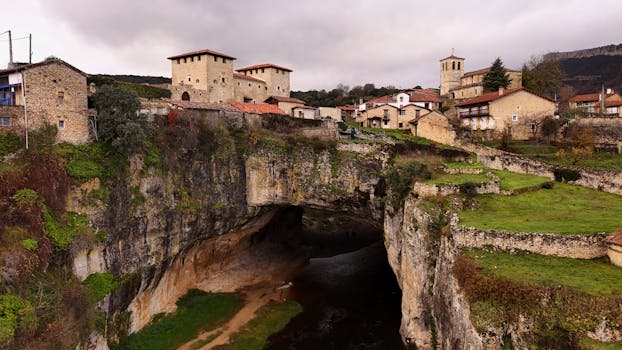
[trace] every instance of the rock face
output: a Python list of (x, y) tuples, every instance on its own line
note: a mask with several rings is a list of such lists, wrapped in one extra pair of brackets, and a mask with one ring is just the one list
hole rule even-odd
[[(145, 166), (141, 158), (132, 158), (128, 174), (110, 187), (108, 203), (92, 202), (87, 192), (97, 188), (98, 184), (90, 184), (76, 191), (68, 205), (73, 211), (85, 213), (97, 229), (106, 232), (106, 242), (94, 248), (73, 252), (73, 269), (81, 280), (94, 272), (110, 271), (116, 276), (129, 276), (127, 284), (114, 291), (105, 303), (111, 323), (122, 332), (140, 330), (156, 313), (174, 311), (176, 300), (189, 289), (203, 286), (211, 290), (231, 291), (253, 282), (251, 277), (234, 280), (228, 285), (220, 285), (208, 277), (218, 274), (223, 261), (234, 259), (239, 252), (249, 248), (252, 236), (270, 221), (281, 207), (301, 206), (353, 213), (382, 221), (382, 198), (385, 188), (379, 176), (387, 156), (386, 152), (372, 156), (348, 150), (341, 151), (308, 141), (286, 147), (276, 147), (266, 141), (248, 142), (249, 125), (243, 120), (189, 118), (184, 121), (187, 127), (198, 129), (197, 135), (189, 132), (170, 142), (174, 150), (163, 150), (163, 170)], [(119, 326), (122, 312), (131, 311), (128, 323)], [(117, 337), (109, 334), (110, 339)]]

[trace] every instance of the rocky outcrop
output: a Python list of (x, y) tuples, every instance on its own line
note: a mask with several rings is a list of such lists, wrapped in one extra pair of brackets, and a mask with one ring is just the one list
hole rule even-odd
[[(313, 140), (289, 141), (295, 144), (272, 144), (258, 138), (251, 126), (238, 116), (227, 118), (204, 118), (190, 115), (175, 121), (186, 128), (176, 139), (174, 133), (163, 147), (160, 167), (147, 167), (139, 156), (132, 158), (127, 174), (106, 189), (107, 198), (98, 198), (92, 193), (102, 190), (99, 183), (88, 183), (75, 190), (66, 206), (72, 211), (86, 214), (95, 228), (105, 234), (105, 243), (73, 251), (73, 270), (80, 280), (95, 272), (111, 272), (118, 277), (126, 276), (126, 282), (104, 301), (110, 327), (136, 331), (145, 325), (155, 313), (173, 311), (176, 300), (189, 289), (197, 287), (212, 290), (231, 291), (254, 282), (251, 275), (231, 280), (229, 285), (220, 285), (211, 277), (223, 273), (223, 263), (250, 248), (253, 235), (266, 225), (281, 207), (300, 206), (352, 213), (382, 221), (384, 187), (379, 178), (388, 153), (370, 155), (352, 150), (340, 151)], [(127, 310), (131, 311), (127, 323), (122, 313)]]

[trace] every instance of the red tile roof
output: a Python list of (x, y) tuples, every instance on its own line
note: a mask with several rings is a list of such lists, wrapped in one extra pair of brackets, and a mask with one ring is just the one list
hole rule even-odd
[(343, 111), (355, 111), (359, 109), (356, 106), (352, 105), (342, 105), (344, 106), (339, 106), (337, 107)]
[[(473, 71), (467, 72), (463, 74), (462, 78), (467, 77), (473, 76), (475, 75), (484, 74), (489, 71), (490, 67), (486, 68), (485, 68)], [(506, 73), (515, 72), (521, 72), (516, 70), (505, 68)]]
[(452, 54), (452, 55), (449, 56), (445, 58), (440, 60), (441, 61), (448, 59), (460, 59), (464, 60), (464, 58), (459, 57)]
[(611, 244), (622, 246), (622, 231), (618, 231), (612, 233), (606, 237), (605, 236), (604, 242)]
[(255, 114), (272, 114), (285, 115), (285, 113), (275, 105), (271, 104), (261, 103), (254, 104), (256, 103), (231, 102), (230, 101), (230, 105), (246, 113)]
[(517, 88), (515, 89), (506, 89), (503, 94), (504, 95), (499, 96), (499, 91), (491, 92), (482, 95), (465, 101), (460, 103), (456, 104), (457, 107), (469, 105), (479, 104), (492, 101), (511, 94), (521, 90), (526, 90), (523, 88)]
[(593, 93), (591, 94), (585, 94), (573, 96), (569, 101), (572, 102), (582, 102), (599, 101), (600, 96), (599, 93)]
[(386, 96), (377, 97), (369, 100), (364, 103), (367, 104), (372, 105), (375, 103), (387, 103), (394, 102), (396, 101), (395, 96), (396, 95), (384, 95)]
[[(618, 107), (622, 106), (622, 101), (616, 100), (618, 101), (607, 101), (605, 102), (605, 106), (606, 108), (611, 107)], [(600, 102), (597, 102), (595, 105), (596, 108), (599, 108), (600, 106)]]
[(174, 105), (180, 107), (184, 109), (212, 110), (222, 111), (237, 112), (241, 112), (241, 110), (232, 106), (232, 105), (224, 103), (214, 103), (202, 102), (180, 101), (173, 101), (169, 99), (162, 99)]
[(257, 78), (247, 75), (233, 72), (234, 79), (235, 78), (243, 79), (256, 82), (266, 83), (265, 81), (258, 78)]
[(265, 101), (273, 100), (279, 102), (286, 102), (303, 104), (304, 106), (305, 102), (299, 99), (290, 97), (275, 96), (271, 96)]
[(409, 100), (411, 101), (409, 102), (433, 102), (438, 103), (442, 102), (442, 99), (435, 93), (431, 92), (414, 90), (411, 95)]
[(170, 60), (187, 57), (205, 54), (207, 54), (228, 59), (235, 60), (236, 58), (225, 54), (210, 50), (199, 50), (201, 51), (196, 51), (180, 54), (173, 56), (167, 58), (170, 59)]
[(292, 70), (288, 68), (268, 63), (264, 64), (260, 64), (246, 67), (238, 69), (235, 70), (239, 72), (251, 70), (265, 68), (273, 68), (282, 70), (290, 72), (292, 72)]

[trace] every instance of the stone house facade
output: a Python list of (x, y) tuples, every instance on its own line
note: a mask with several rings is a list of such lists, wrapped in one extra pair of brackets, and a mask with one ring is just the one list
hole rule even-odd
[(59, 59), (49, 59), (38, 63), (23, 65), (10, 69), (0, 71), (0, 132), (14, 132), (24, 134), (26, 116), (28, 121), (28, 131), (35, 130), (47, 124), (57, 125), (58, 130), (57, 141), (78, 144), (85, 143), (90, 140), (90, 131), (87, 95), (87, 74)]
[[(464, 60), (466, 59), (452, 55), (441, 60), (440, 72), (441, 86), (440, 95), (455, 100), (463, 100), (483, 95), (485, 93), (483, 87), (483, 78), (490, 68), (486, 68), (474, 71), (464, 72)], [(508, 89), (516, 89), (522, 87), (522, 72), (517, 70), (505, 69), (511, 80)]]
[(453, 127), (446, 116), (436, 111), (433, 111), (411, 120), (409, 123), (412, 135), (421, 137), (445, 144), (452, 145), (455, 143), (456, 133)]
[(473, 98), (457, 104), (461, 125), (473, 133), (480, 132), (482, 137), (489, 139), (499, 138), (503, 132), (509, 133), (514, 140), (526, 140), (537, 136), (540, 131), (539, 125), (546, 117), (553, 117), (556, 109), (555, 102), (546, 98), (537, 95), (523, 88), (507, 90), (501, 88), (496, 92), (487, 93), (481, 96)]
[(412, 104), (406, 105), (400, 108), (389, 104), (385, 104), (366, 110), (356, 117), (356, 122), (365, 127), (388, 129), (401, 129), (405, 130), (409, 129), (409, 121), (419, 117), (430, 112), (428, 109)]
[(271, 104), (278, 105), (276, 106), (290, 116), (294, 116), (293, 110), (297, 107), (301, 107), (305, 105), (304, 101), (294, 98), (289, 97), (271, 96), (264, 102)]
[[(583, 111), (587, 116), (592, 117), (600, 116), (605, 117), (622, 117), (622, 97), (617, 93), (611, 89), (607, 89), (604, 93), (597, 93), (577, 95), (569, 99), (569, 107), (572, 109)], [(601, 106), (605, 106), (602, 109)]]
[(290, 89), (290, 69), (272, 64), (262, 64), (234, 70), (233, 63), (237, 58), (211, 50), (202, 50), (168, 57), (171, 62), (172, 70), (171, 99), (198, 102), (223, 103), (233, 101), (251, 103), (261, 103), (271, 96), (289, 97)]

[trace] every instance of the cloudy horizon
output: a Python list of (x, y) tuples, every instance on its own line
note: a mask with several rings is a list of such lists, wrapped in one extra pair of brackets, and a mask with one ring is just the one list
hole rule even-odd
[[(8, 21), (0, 31), (11, 30), (15, 39), (23, 38), (30, 32), (33, 36), (33, 63), (52, 55), (61, 58), (88, 73), (149, 75), (170, 77), (170, 63), (165, 57), (196, 50), (210, 49), (236, 57), (235, 68), (268, 62), (292, 68), (292, 90), (331, 89), (340, 83), (351, 87), (371, 82), (379, 86), (393, 85), (402, 88), (416, 86), (439, 87), (439, 60), (452, 52), (466, 59), (465, 68), (470, 71), (486, 67), (497, 57), (501, 57), (507, 68), (518, 69), (532, 56), (554, 51), (571, 51), (620, 43), (622, 1), (596, 0), (587, 5), (584, 1), (491, 1), (434, 2), (392, 0), (380, 2), (350, 0), (338, 1), (269, 1), (181, 0), (173, 3), (160, 0), (134, 1), (23, 0), (5, 5)], [(14, 40), (14, 61), (28, 61), (28, 39)], [(0, 36), (0, 67), (9, 61), (7, 34)]]

